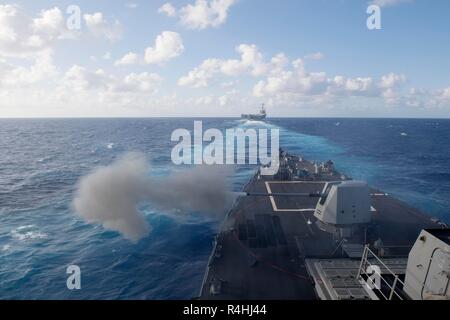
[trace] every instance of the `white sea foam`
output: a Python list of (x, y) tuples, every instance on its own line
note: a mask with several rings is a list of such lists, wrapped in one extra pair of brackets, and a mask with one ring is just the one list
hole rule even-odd
[(14, 239), (22, 241), (25, 240), (32, 240), (43, 239), (47, 238), (48, 234), (35, 230), (31, 230), (36, 227), (33, 225), (24, 225), (26, 226), (21, 226), (11, 231), (11, 235)]
[(53, 156), (48, 156), (44, 157), (37, 159), (37, 162), (41, 163), (48, 162), (48, 161), (53, 159), (55, 157)]
[(238, 124), (237, 128), (244, 128), (242, 129), (250, 128), (268, 128), (266, 129), (274, 128), (279, 129), (279, 127), (269, 123), (261, 121), (245, 120), (239, 120), (239, 124)]
[(16, 230), (20, 231), (21, 230), (30, 229), (35, 227), (35, 225), (23, 225), (25, 226), (21, 226), (16, 229)]
[(265, 125), (266, 123), (262, 121), (252, 120), (245, 120), (244, 123), (244, 125)]

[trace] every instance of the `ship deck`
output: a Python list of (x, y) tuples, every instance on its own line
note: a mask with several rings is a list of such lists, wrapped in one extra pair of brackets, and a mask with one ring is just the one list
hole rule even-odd
[[(242, 197), (237, 201), (224, 222), (221, 232), (217, 235), (216, 243), (205, 274), (199, 298), (207, 300), (233, 300), (237, 299), (250, 300), (317, 300), (313, 282), (308, 273), (305, 259), (321, 259), (346, 257), (330, 233), (323, 231), (316, 223), (314, 211), (318, 198), (293, 197)], [(408, 252), (422, 229), (439, 227), (428, 216), (400, 201), (378, 190), (371, 189), (371, 196), (373, 220), (384, 246), (405, 248), (404, 252)], [(246, 187), (244, 192), (261, 193), (320, 193), (327, 182), (338, 180), (337, 176), (328, 176), (312, 181), (277, 181), (272, 177), (259, 177), (255, 175)], [(220, 283), (220, 292), (211, 292), (211, 283)], [(311, 170), (311, 163), (304, 161), (305, 168)]]

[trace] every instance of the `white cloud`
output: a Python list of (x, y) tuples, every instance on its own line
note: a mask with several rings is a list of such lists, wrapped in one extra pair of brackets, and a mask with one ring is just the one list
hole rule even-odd
[(184, 49), (183, 41), (181, 37), (178, 33), (169, 31), (165, 31), (156, 37), (154, 46), (146, 49), (143, 57), (141, 59), (140, 55), (132, 52), (127, 53), (121, 58), (115, 62), (115, 66), (120, 66), (141, 64), (145, 63), (150, 64), (161, 64), (175, 58), (179, 56), (183, 53)]
[[(4, 56), (18, 58), (29, 58), (34, 59), (39, 52), (48, 50), (52, 48), (56, 41), (78, 38), (79, 33), (75, 31), (71, 31), (67, 29), (64, 12), (57, 7), (42, 10), (35, 16), (31, 16), (19, 6), (15, 5), (0, 5), (0, 56)], [(122, 30), (119, 21), (109, 24), (104, 18), (102, 13), (98, 12), (97, 13), (84, 15), (87, 29), (96, 36), (103, 36), (111, 40), (116, 39), (120, 36)]]
[(395, 106), (399, 107), (406, 106), (411, 108), (420, 109), (431, 111), (435, 111), (439, 109), (445, 109), (450, 108), (450, 87), (442, 89), (434, 90), (424, 89), (410, 88), (408, 92), (404, 93), (390, 88), (383, 91), (383, 94), (386, 101), (390, 106)]
[[(23, 90), (11, 90), (7, 92), (8, 106), (19, 108), (17, 112), (11, 109), (10, 113), (15, 114), (21, 110), (27, 109), (29, 105), (36, 106), (32, 101), (38, 97), (42, 108), (42, 112), (50, 110), (51, 114), (64, 115), (68, 114), (77, 116), (88, 115), (108, 115), (113, 116), (117, 111), (124, 115), (134, 109), (147, 107), (151, 102), (158, 91), (163, 80), (158, 74), (145, 72), (137, 73), (132, 73), (122, 76), (110, 74), (101, 69), (91, 70), (79, 65), (74, 65), (54, 81), (50, 89), (42, 90), (36, 85), (28, 88), (25, 95)], [(42, 83), (48, 82), (43, 78)], [(41, 111), (35, 111), (38, 115)], [(2, 91), (0, 86), (0, 96)]]
[(316, 102), (325, 103), (334, 103), (337, 99), (353, 97), (378, 98), (382, 98), (389, 105), (399, 104), (402, 96), (402, 86), (406, 81), (406, 76), (392, 73), (382, 76), (378, 81), (369, 76), (363, 77), (347, 78), (343, 76), (339, 76), (330, 77), (324, 72), (306, 72), (302, 58), (292, 62), (291, 68), (280, 69), (276, 72), (272, 72), (265, 80), (261, 80), (253, 87), (253, 96), (262, 98), (273, 99), (285, 102), (288, 98), (294, 102), (314, 98)]
[(90, 71), (83, 67), (78, 65), (74, 65), (65, 73), (62, 80), (62, 84), (65, 90), (70, 91), (86, 91), (102, 89), (107, 89), (109, 81), (112, 81), (112, 77), (108, 77), (105, 72), (101, 69), (94, 71)]
[(18, 22), (22, 19), (17, 19), (19, 13), (17, 7), (12, 5), (0, 5), (0, 26), (1, 24), (0, 33), (0, 40), (5, 41), (10, 41), (12, 42), (17, 40)]
[(419, 105), (424, 105), (429, 108), (446, 108), (450, 107), (450, 87), (442, 89), (424, 93), (423, 91), (418, 94), (417, 93), (410, 98), (416, 101), (418, 101)]
[(390, 73), (387, 75), (382, 76), (379, 86), (382, 88), (386, 89), (393, 88), (397, 87), (402, 84), (405, 83), (406, 79), (405, 75), (400, 75), (392, 73)]
[(219, 59), (208, 59), (203, 61), (201, 65), (190, 71), (188, 75), (181, 77), (178, 81), (178, 85), (182, 86), (186, 86), (194, 88), (199, 88), (208, 86), (209, 80), (213, 78), (214, 75), (220, 71), (220, 67), (222, 63)]
[(103, 37), (111, 41), (117, 40), (121, 38), (123, 31), (122, 26), (118, 20), (116, 20), (112, 23), (109, 23), (104, 17), (103, 13), (99, 12), (91, 14), (86, 14), (83, 16), (88, 29), (94, 36), (99, 37)]
[[(289, 59), (286, 57), (284, 53), (279, 53), (271, 59), (270, 63), (267, 66), (267, 71), (271, 74), (277, 74), (283, 70), (289, 63)], [(254, 73), (255, 76), (261, 75), (263, 74), (260, 74)]]
[(263, 64), (263, 58), (257, 47), (253, 45), (242, 44), (236, 48), (236, 52), (238, 52), (241, 56), (241, 60), (229, 60), (223, 61), (221, 67), (221, 71), (226, 75), (233, 76), (237, 76), (246, 73), (250, 68), (255, 73), (263, 73), (265, 67)]
[(61, 30), (65, 29), (64, 22), (65, 21), (62, 13), (59, 8), (55, 7), (55, 8), (47, 10), (42, 10), (38, 18), (33, 19), (33, 29), (37, 32), (41, 32), (53, 36), (58, 36), (61, 34)]
[(12, 86), (12, 87), (32, 85), (37, 83), (40, 81), (44, 81), (48, 82), (59, 74), (53, 62), (53, 54), (51, 50), (45, 50), (36, 54), (34, 64), (28, 67), (20, 66), (15, 66), (8, 64), (5, 62), (0, 62), (0, 87)]
[(61, 81), (62, 85), (63, 91), (68, 92), (76, 91), (77, 92), (93, 92), (99, 94), (106, 94), (104, 93), (114, 94), (127, 92), (128, 93), (156, 93), (159, 86), (163, 79), (158, 74), (145, 72), (139, 73), (131, 73), (123, 77), (119, 77), (108, 74), (103, 70), (99, 69), (95, 71), (91, 71), (79, 65), (74, 65), (65, 73)]
[(175, 17), (177, 16), (177, 12), (175, 7), (170, 3), (166, 3), (158, 9), (158, 13), (166, 14), (169, 17)]
[(223, 95), (219, 97), (218, 98), (218, 103), (221, 107), (225, 107), (225, 106), (229, 107), (232, 105), (239, 105), (243, 102), (237, 90), (230, 90)]
[(136, 54), (132, 52), (128, 52), (130, 53), (125, 54), (122, 58), (116, 61), (115, 64), (116, 66), (131, 65), (139, 63), (139, 55)]
[(158, 12), (165, 14), (170, 17), (174, 17), (178, 16), (181, 24), (190, 29), (202, 30), (211, 27), (217, 27), (226, 22), (230, 8), (236, 3), (236, 0), (196, 0), (194, 4), (189, 4), (177, 10), (171, 3), (166, 3), (161, 7), (159, 8)]
[(288, 62), (287, 57), (282, 53), (280, 53), (275, 56), (268, 62), (264, 62), (263, 56), (256, 45), (242, 44), (236, 47), (236, 52), (240, 54), (240, 59), (231, 59), (227, 60), (219, 59), (207, 59), (199, 66), (195, 68), (185, 76), (181, 77), (177, 83), (181, 86), (187, 86), (195, 88), (205, 87), (208, 86), (209, 82), (215, 75), (220, 74), (226, 76), (233, 76), (250, 75), (256, 77), (271, 73), (276, 73), (283, 69)]
[(15, 5), (0, 5), (0, 55), (17, 57), (33, 57), (35, 53), (49, 48), (56, 41), (62, 39), (68, 38), (72, 35), (65, 27), (63, 15), (60, 9), (56, 7), (48, 10), (42, 10), (36, 18), (33, 18), (28, 15), (19, 7)]
[(366, 93), (370, 91), (373, 87), (373, 83), (374, 83), (373, 79), (370, 77), (359, 77), (355, 78), (352, 78), (346, 79), (345, 85), (343, 89), (349, 93), (351, 94)]
[(162, 79), (159, 75), (155, 73), (150, 73), (144, 72), (138, 74), (136, 73), (132, 73), (128, 75), (118, 84), (112, 87), (113, 91), (122, 92), (134, 92), (153, 93), (157, 93), (159, 85), (162, 81)]
[(381, 7), (385, 7), (398, 5), (403, 3), (412, 2), (412, 0), (374, 0), (369, 3), (372, 4), (377, 5)]
[[(184, 115), (188, 112), (196, 112), (197, 115), (217, 107), (229, 115), (238, 114), (246, 107), (255, 108), (263, 100), (272, 106), (291, 107), (343, 105), (342, 111), (348, 111), (346, 104), (356, 100), (372, 103), (380, 108), (396, 106), (403, 108), (446, 108), (445, 115), (450, 109), (450, 88), (430, 90), (410, 89), (406, 87), (407, 81), (403, 74), (387, 73), (379, 78), (366, 75), (351, 77), (340, 75), (329, 75), (323, 71), (305, 70), (304, 62), (307, 58), (317, 60), (325, 57), (321, 52), (314, 52), (292, 62), (284, 53), (267, 56), (253, 44), (242, 44), (236, 47), (234, 55), (207, 59), (178, 80), (178, 85), (199, 88), (217, 84), (213, 90), (179, 90), (179, 95), (160, 96), (160, 90), (163, 80), (157, 73), (137, 71), (133, 73), (123, 74), (123, 70), (116, 70), (117, 74), (101, 69), (90, 69), (77, 65), (63, 71), (54, 65), (52, 47), (60, 40), (77, 37), (66, 29), (64, 12), (56, 7), (29, 15), (19, 5), (0, 5), (0, 94), (2, 105), (1, 116), (15, 115), (12, 106), (30, 106), (29, 114), (44, 116), (43, 112), (52, 104), (57, 115), (75, 115), (79, 107), (80, 115), (111, 115), (119, 110), (121, 115), (131, 115), (127, 110), (140, 110), (147, 115), (153, 115), (153, 108), (160, 108), (160, 115), (171, 114)], [(181, 55), (185, 49), (179, 33), (165, 31), (156, 38), (153, 44), (141, 48), (140, 52), (129, 52), (116, 61), (112, 60), (116, 65), (128, 65), (161, 64)], [(224, 22), (233, 1), (198, 1), (191, 7), (207, 8), (198, 11), (192, 10), (190, 14), (197, 13), (198, 17), (191, 21), (191, 29), (201, 29), (217, 26)], [(96, 36), (113, 40), (119, 38), (122, 30), (119, 22), (112, 20), (107, 21), (102, 13), (84, 15), (86, 26), (82, 29)], [(110, 47), (97, 52), (94, 60), (101, 64), (113, 57), (110, 52), (104, 53)], [(210, 11), (220, 4), (230, 4), (222, 14), (212, 15)], [(173, 11), (161, 9), (161, 13), (181, 17), (182, 10), (177, 10), (172, 6)], [(190, 104), (195, 107), (186, 112), (185, 106)], [(241, 88), (243, 92), (238, 92), (233, 88)], [(365, 108), (366, 104), (362, 102), (360, 108)], [(94, 114), (99, 109), (102, 113)], [(288, 114), (292, 109), (286, 109)]]
[(165, 31), (156, 37), (154, 46), (146, 49), (145, 54), (145, 62), (148, 64), (158, 64), (163, 63), (179, 56), (183, 53), (184, 49), (183, 41), (181, 37), (178, 33), (169, 31)]
[(325, 92), (327, 88), (328, 82), (327, 76), (324, 72), (306, 73), (304, 69), (303, 59), (298, 59), (292, 62), (292, 70), (279, 70), (279, 72), (271, 75), (265, 80), (260, 80), (254, 88), (253, 93), (255, 96), (260, 97), (274, 95), (281, 93), (293, 93), (306, 95), (309, 94), (320, 94)]
[(440, 96), (441, 98), (450, 100), (450, 87), (447, 88), (442, 90), (440, 94)]
[(324, 54), (320, 52), (315, 52), (317, 53), (313, 53), (305, 55), (304, 59), (317, 60), (321, 60), (325, 58)]
[(237, 1), (233, 0), (213, 0), (209, 1), (205, 0), (196, 0), (195, 4), (193, 5), (190, 4), (180, 9), (180, 20), (182, 24), (189, 28), (201, 30), (210, 27), (217, 27), (224, 23), (228, 16), (228, 11), (232, 5)]
[(200, 97), (196, 99), (195, 99), (194, 103), (197, 105), (211, 105), (214, 101), (214, 97), (212, 96), (202, 96), (204, 97)]

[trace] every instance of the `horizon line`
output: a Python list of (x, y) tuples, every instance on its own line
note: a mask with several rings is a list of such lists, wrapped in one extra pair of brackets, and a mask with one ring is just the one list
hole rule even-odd
[[(85, 119), (87, 120), (92, 119), (222, 119), (245, 120), (239, 117), (221, 116), (82, 116), (74, 117), (70, 116), (66, 117), (62, 116), (54, 116), (42, 117), (38, 116), (24, 117), (4, 117), (0, 116), (0, 120), (5, 120), (14, 119), (19, 120), (46, 119), (50, 120), (52, 119), (56, 120)], [(426, 120), (449, 120), (450, 116), (440, 117), (382, 117), (384, 116), (376, 117), (362, 117), (340, 116), (331, 117), (327, 116), (291, 116), (293, 117), (285, 116), (281, 116), (277, 117), (271, 117), (265, 118), (269, 120), (284, 119), (385, 119)]]

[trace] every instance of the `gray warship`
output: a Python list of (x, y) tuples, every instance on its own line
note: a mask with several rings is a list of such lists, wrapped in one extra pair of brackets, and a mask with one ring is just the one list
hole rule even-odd
[(267, 115), (264, 105), (265, 104), (262, 104), (260, 112), (257, 114), (243, 114), (241, 115), (241, 119), (259, 121), (261, 121), (266, 119)]
[(450, 300), (450, 230), (446, 224), (415, 209), (384, 192), (370, 187), (366, 182), (353, 180), (337, 171), (333, 162), (315, 163), (281, 150), (279, 172), (272, 176), (263, 176), (260, 169), (253, 176), (225, 218), (219, 234), (215, 238), (214, 245), (202, 283), (198, 299), (203, 300)]

